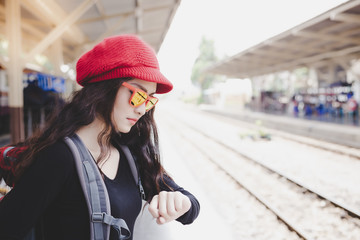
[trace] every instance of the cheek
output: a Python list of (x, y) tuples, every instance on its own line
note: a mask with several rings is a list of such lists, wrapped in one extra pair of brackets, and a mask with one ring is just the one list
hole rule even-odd
[(129, 104), (129, 98), (125, 95), (127, 94), (121, 93), (123, 94), (118, 94), (115, 101), (112, 113), (112, 121), (114, 125), (118, 130), (123, 131), (126, 129), (122, 129), (126, 126), (127, 123), (125, 118), (129, 115), (132, 108)]
[(115, 104), (113, 109), (112, 116), (114, 122), (118, 121), (120, 117), (125, 115), (125, 108), (124, 104)]
[(130, 107), (132, 107), (129, 104), (129, 98), (130, 97), (126, 96), (125, 92), (121, 92), (119, 91), (115, 100), (113, 111), (113, 113), (128, 111), (126, 110)]

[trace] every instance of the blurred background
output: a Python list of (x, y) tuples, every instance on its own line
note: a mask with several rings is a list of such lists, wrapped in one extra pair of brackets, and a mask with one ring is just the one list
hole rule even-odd
[[(360, 176), (360, 142), (359, 113), (360, 91), (360, 0), (292, 0), (254, 0), (250, 1), (228, 0), (34, 0), (0, 0), (0, 147), (23, 140), (43, 125), (52, 110), (66, 102), (73, 91), (80, 88), (76, 83), (76, 61), (82, 54), (106, 37), (118, 34), (136, 34), (152, 46), (157, 53), (161, 70), (174, 84), (173, 91), (163, 96), (156, 108), (156, 117), (159, 128), (163, 164), (179, 184), (192, 192), (199, 198), (202, 208), (199, 218), (193, 225), (181, 226), (177, 222), (158, 227), (147, 214), (139, 216), (139, 221), (146, 221), (149, 234), (139, 239), (306, 239), (360, 239)], [(3, 193), (10, 189), (3, 185), (0, 189)]]

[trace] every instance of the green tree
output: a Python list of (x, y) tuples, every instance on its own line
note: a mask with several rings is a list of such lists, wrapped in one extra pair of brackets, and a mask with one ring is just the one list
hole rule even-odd
[(200, 102), (202, 102), (203, 98), (203, 94), (204, 90), (210, 88), (213, 83), (218, 80), (219, 77), (213, 74), (209, 73), (206, 72), (206, 69), (210, 66), (218, 61), (218, 59), (215, 54), (214, 41), (212, 40), (207, 39), (203, 37), (200, 44), (199, 49), (199, 55), (195, 61), (195, 62), (192, 69), (192, 73), (191, 77), (192, 83), (200, 87), (201, 91), (201, 97)]

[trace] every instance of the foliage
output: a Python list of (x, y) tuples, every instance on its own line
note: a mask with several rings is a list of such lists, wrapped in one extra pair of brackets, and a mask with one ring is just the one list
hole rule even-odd
[(203, 37), (199, 47), (199, 55), (195, 61), (195, 62), (192, 69), (192, 73), (191, 77), (192, 83), (200, 87), (202, 94), (205, 89), (207, 89), (211, 87), (211, 86), (219, 77), (207, 72), (206, 73), (206, 69), (218, 61), (218, 59), (215, 54), (214, 41), (212, 40), (207, 39)]

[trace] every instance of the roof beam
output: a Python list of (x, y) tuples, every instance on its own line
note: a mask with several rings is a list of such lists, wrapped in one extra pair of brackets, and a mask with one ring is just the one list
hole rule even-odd
[[(114, 14), (104, 15), (100, 17), (91, 18), (78, 20), (76, 23), (77, 24), (89, 23), (93, 22), (100, 21), (108, 19), (115, 18), (125, 15), (131, 14), (135, 14), (135, 10), (129, 10), (131, 11), (126, 11), (119, 13)], [(173, 6), (172, 4), (169, 4), (161, 6), (158, 7), (142, 9), (144, 10), (141, 12), (155, 11), (163, 9), (171, 8), (169, 7)]]
[(325, 34), (330, 34), (330, 32), (335, 32), (342, 31), (348, 24), (349, 23), (339, 22), (333, 22), (331, 23), (336, 23), (330, 26), (326, 27), (325, 27), (317, 32)]
[(98, 10), (100, 15), (103, 16), (105, 15), (105, 10), (103, 5), (101, 1), (96, 1), (96, 7)]
[(255, 66), (263, 65), (274, 64), (275, 62), (273, 58), (265, 58), (260, 55), (256, 56), (252, 56), (246, 57), (245, 55), (244, 59), (243, 64), (248, 64), (251, 66), (257, 65)]
[(54, 27), (56, 26), (48, 22), (45, 22), (38, 20), (27, 18), (22, 18), (22, 24), (26, 23), (27, 24), (34, 25), (32, 26), (47, 27)]
[[(302, 44), (291, 42), (285, 42), (281, 41), (283, 42), (266, 42), (266, 44), (279, 49), (280, 51), (285, 50), (290, 50), (299, 51), (299, 47), (301, 47), (301, 50), (304, 54), (309, 53), (313, 53), (314, 49), (313, 51), (312, 47), (306, 46), (308, 47), (303, 48), (304, 44)], [(322, 48), (321, 48), (320, 49), (324, 49)], [(320, 48), (316, 48), (318, 49)]]
[[(264, 63), (258, 62), (257, 65), (255, 60), (253, 66), (238, 64), (234, 64), (232, 61), (228, 63), (220, 65), (217, 67), (210, 68), (209, 71), (214, 73), (228, 75), (228, 71), (235, 71), (235, 73), (230, 75), (241, 77), (250, 77), (283, 70), (290, 69), (298, 68), (302, 66), (307, 66), (322, 62), (336, 61), (336, 59), (350, 59), (360, 56), (360, 45), (352, 48), (336, 51), (328, 52), (309, 57), (303, 58), (298, 58), (292, 61), (285, 62), (278, 64), (272, 62)], [(244, 58), (240, 61), (249, 62), (249, 59)]]
[[(96, 3), (96, 7), (98, 11), (100, 16), (102, 17), (106, 15), (104, 7), (101, 1), (97, 1)], [(104, 21), (104, 25), (105, 24), (107, 28), (109, 28), (108, 23), (107, 21)]]
[(339, 21), (343, 22), (354, 23), (358, 24), (360, 21), (360, 16), (358, 14), (344, 13), (338, 13), (340, 14), (335, 14), (331, 15), (330, 19), (334, 21)]
[[(328, 52), (309, 57), (305, 58), (296, 59), (282, 64), (277, 65), (276, 68), (279, 69), (294, 68), (292, 67), (299, 66), (309, 64), (323, 60), (332, 58), (336, 58), (341, 57), (345, 55), (350, 54), (357, 52), (360, 52), (360, 46), (355, 46), (357, 47), (348, 48), (343, 50), (337, 51)], [(263, 69), (264, 72), (271, 72), (272, 68), (268, 67)]]
[(168, 30), (170, 27), (170, 23), (171, 23), (173, 18), (174, 18), (176, 12), (181, 2), (181, 0), (175, 0), (175, 4), (170, 6), (172, 6), (172, 8), (171, 12), (168, 18), (167, 25), (166, 29), (165, 30), (160, 38), (160, 40), (157, 47), (155, 47), (155, 50), (158, 51), (160, 49), (161, 45), (164, 40)]
[(22, 29), (27, 32), (36, 36), (39, 36), (41, 38), (45, 37), (46, 35), (47, 34), (42, 31), (33, 26), (33, 25), (26, 23), (23, 22), (22, 25)]
[(345, 43), (352, 44), (360, 45), (360, 40), (358, 39), (349, 38), (341, 36), (336, 36), (331, 34), (327, 34), (315, 33), (309, 31), (305, 31), (301, 30), (303, 31), (294, 31), (291, 33), (295, 36), (303, 37), (307, 38), (324, 40), (341, 42)]
[(136, 25), (136, 34), (138, 34), (142, 31), (143, 27), (143, 11), (141, 7), (141, 0), (135, 0), (135, 12), (134, 10)]
[(278, 51), (267, 49), (268, 50), (262, 49), (261, 50), (253, 53), (253, 54), (267, 57), (274, 58), (272, 57), (279, 58), (282, 60), (289, 60), (289, 58), (293, 58), (294, 54), (285, 53)]
[(241, 52), (225, 59), (209, 67), (207, 71), (214, 72), (218, 72), (245, 77), (254, 76), (265, 73), (269, 73), (298, 68), (304, 66), (311, 66), (320, 65), (332, 62), (340, 63), (360, 57), (360, 29), (359, 25), (360, 19), (360, 13), (358, 9), (360, 5), (360, 0), (352, 0), (302, 24)]
[[(40, 40), (44, 38), (46, 35), (45, 33), (39, 30), (31, 25), (27, 23), (22, 23), (22, 27), (23, 31), (22, 33), (23, 39), (27, 39), (26, 42), (27, 43), (23, 46), (23, 50), (25, 51), (28, 49), (33, 49), (33, 46), (37, 44)], [(68, 46), (64, 45), (63, 48), (64, 52), (69, 55), (73, 55), (74, 54)], [(3, 27), (5, 26), (5, 22), (0, 21), (0, 25)], [(0, 6), (0, 10), (1, 8), (3, 6)]]
[(108, 29), (107, 29), (105, 33), (104, 33), (100, 36), (94, 41), (90, 43), (86, 44), (85, 43), (85, 47), (81, 45), (78, 50), (78, 51), (75, 52), (81, 52), (82, 55), (83, 50), (82, 52), (81, 48), (90, 49), (94, 46), (99, 43), (105, 38), (110, 36), (113, 35), (116, 30), (123, 22), (127, 20), (127, 18), (131, 15), (129, 14), (126, 15), (124, 15)]
[(42, 52), (51, 44), (65, 32), (68, 28), (70, 26), (78, 19), (94, 4), (96, 0), (86, 0), (64, 19), (62, 23), (60, 24), (55, 28), (27, 55), (25, 59), (28, 61), (34, 58), (34, 56)]
[[(35, 35), (37, 36), (41, 35), (39, 36), (44, 36), (45, 34), (45, 33), (39, 30), (28, 23), (26, 22), (22, 22), (21, 27), (22, 29), (26, 31), (31, 32)], [(4, 6), (0, 5), (0, 12), (1, 14), (4, 10)], [(5, 19), (2, 19), (0, 16), (1, 22), (4, 21), (5, 24)]]
[[(61, 24), (68, 14), (55, 2), (52, 0), (22, 0), (21, 2), (22, 6), (43, 22), (48, 23), (50, 22), (53, 26), (57, 26)], [(81, 30), (75, 26), (70, 26), (64, 34), (65, 39), (75, 44), (79, 44), (85, 41), (85, 37)], [(96, 0), (92, 0), (95, 2)]]
[(93, 46), (100, 42), (105, 38), (110, 36), (113, 35), (117, 28), (120, 26), (129, 18), (130, 14), (126, 14), (128, 15), (123, 15), (120, 19), (110, 26), (105, 33), (104, 33), (99, 37), (98, 38), (95, 42), (95, 43), (92, 44)]
[(103, 21), (108, 19), (120, 17), (127, 14), (133, 14), (134, 11), (126, 11), (128, 12), (116, 13), (118, 14), (103, 15), (99, 17), (98, 17), (83, 19), (76, 21), (76, 24), (93, 23), (91, 22)]
[(113, 35), (116, 30), (123, 22), (127, 20), (127, 18), (131, 16), (131, 14), (125, 14), (127, 15), (122, 15), (120, 19), (107, 29), (107, 31), (101, 35), (98, 39), (90, 43), (88, 43), (84, 45), (80, 45), (75, 52), (76, 54), (76, 58), (75, 56), (74, 61), (78, 61), (76, 60), (82, 55), (84, 51), (86, 51), (90, 49), (94, 46), (99, 43), (105, 38), (110, 36)]

